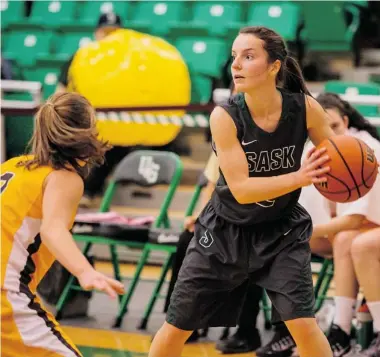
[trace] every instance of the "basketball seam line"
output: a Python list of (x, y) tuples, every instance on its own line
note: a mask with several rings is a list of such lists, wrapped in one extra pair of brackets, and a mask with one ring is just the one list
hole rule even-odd
[[(364, 177), (364, 154), (362, 146), (360, 142), (357, 138), (355, 138), (359, 145), (362, 155), (362, 163), (361, 174), (363, 183), (366, 188), (370, 188), (366, 183), (366, 179)], [(370, 176), (369, 177), (369, 178), (372, 177), (373, 171)], [(376, 171), (376, 166), (375, 169)]]
[(350, 169), (349, 166), (343, 156), (334, 142), (330, 139), (328, 139), (329, 141), (334, 147), (341, 158), (347, 169), (356, 187), (357, 193), (358, 191), (359, 198), (361, 197), (360, 190), (356, 182), (355, 178)]
[(368, 188), (366, 184), (366, 182), (364, 176), (364, 154), (363, 149), (361, 144), (357, 138), (354, 139), (357, 141), (357, 142), (360, 148), (362, 160), (360, 161), (362, 161), (361, 170), (361, 176), (362, 182), (366, 188)]
[[(341, 194), (346, 192), (348, 191), (332, 191), (334, 192), (318, 189), (321, 192), (332, 194)], [(351, 192), (352, 188), (351, 190), (344, 182), (340, 180), (336, 177), (330, 174), (327, 174), (327, 175), (332, 177), (340, 182), (345, 185), (350, 192)], [(373, 175), (376, 171), (376, 170), (377, 169), (373, 170), (371, 174), (367, 177), (365, 181), (369, 180)], [(363, 182), (362, 184), (358, 185), (359, 188), (365, 185), (364, 184)]]
[(370, 179), (373, 175), (378, 170), (377, 167), (375, 167), (371, 174), (366, 178), (368, 179), (364, 179), (363, 184), (359, 185), (361, 186), (363, 185), (367, 188), (372, 188), (366, 185), (366, 181)]
[[(347, 184), (342, 180), (329, 173), (327, 173), (327, 176), (329, 176), (333, 178), (338, 181), (346, 187), (346, 191), (339, 192), (341, 193), (348, 192), (348, 196), (346, 200), (346, 201), (350, 199), (351, 195), (351, 190)], [(327, 191), (322, 191), (327, 193), (331, 193), (333, 192)]]

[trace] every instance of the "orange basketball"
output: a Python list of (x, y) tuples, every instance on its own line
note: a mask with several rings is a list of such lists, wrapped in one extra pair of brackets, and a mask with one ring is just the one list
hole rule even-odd
[(323, 141), (317, 148), (325, 147), (331, 160), (324, 165), (330, 166), (330, 171), (326, 174), (327, 178), (327, 182), (314, 185), (319, 192), (329, 200), (342, 203), (355, 201), (369, 192), (375, 182), (378, 172), (378, 163), (374, 151), (366, 144), (361, 140), (351, 136), (339, 135)]

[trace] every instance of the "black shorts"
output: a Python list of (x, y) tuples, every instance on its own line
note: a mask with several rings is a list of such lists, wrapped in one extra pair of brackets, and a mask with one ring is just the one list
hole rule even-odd
[(244, 302), (248, 284), (253, 282), (266, 289), (268, 295), (272, 302), (272, 323), (300, 318), (313, 317), (314, 298), (311, 267), (311, 254), (309, 242), (312, 231), (311, 217), (300, 205), (296, 205), (289, 216), (278, 221), (248, 226), (238, 226), (227, 222), (215, 214), (213, 207), (208, 203), (196, 223), (194, 236), (189, 246), (172, 295), (166, 319), (168, 323), (184, 330), (193, 330), (206, 327), (229, 326), (236, 326)]

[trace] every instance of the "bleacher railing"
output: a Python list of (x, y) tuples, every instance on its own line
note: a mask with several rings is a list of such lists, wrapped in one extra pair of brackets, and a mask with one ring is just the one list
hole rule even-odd
[[(97, 116), (98, 120), (105, 121), (121, 121), (126, 124), (131, 123), (135, 123), (139, 124), (143, 123), (155, 125), (166, 125), (170, 124), (187, 127), (195, 127), (203, 128), (208, 127), (208, 115), (213, 109), (216, 104), (209, 104), (171, 105), (169, 106), (148, 106), (108, 108), (96, 108)], [(15, 100), (1, 100), (1, 114), (9, 116), (24, 115), (34, 115), (41, 103), (41, 84), (37, 82), (2, 81), (2, 91), (26, 91), (32, 94), (33, 100), (28, 102)], [(380, 106), (380, 95), (367, 95), (341, 94), (341, 98), (354, 105), (363, 105)], [(214, 102), (218, 103), (229, 96), (229, 89), (218, 89), (214, 91)], [(374, 125), (380, 127), (380, 115), (377, 117), (366, 117)], [(186, 113), (182, 115), (166, 115), (164, 112), (182, 110)], [(163, 113), (156, 115), (145, 112), (155, 112), (159, 111)], [(315, 97), (319, 93), (313, 93)]]

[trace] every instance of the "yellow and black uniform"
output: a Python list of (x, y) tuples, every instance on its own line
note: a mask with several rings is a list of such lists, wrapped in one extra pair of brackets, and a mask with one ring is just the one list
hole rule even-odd
[(39, 283), (55, 259), (41, 240), (39, 233), (42, 219), (43, 186), (46, 178), (54, 169), (47, 166), (30, 170), (16, 164), (26, 157), (18, 157), (7, 161), (1, 165), (1, 344), (3, 357), (18, 357), (22, 356), (31, 357), (51, 357), (56, 356), (75, 357), (82, 356), (74, 345), (58, 326), (56, 321), (50, 313), (44, 310), (40, 301), (36, 295), (36, 289)]

